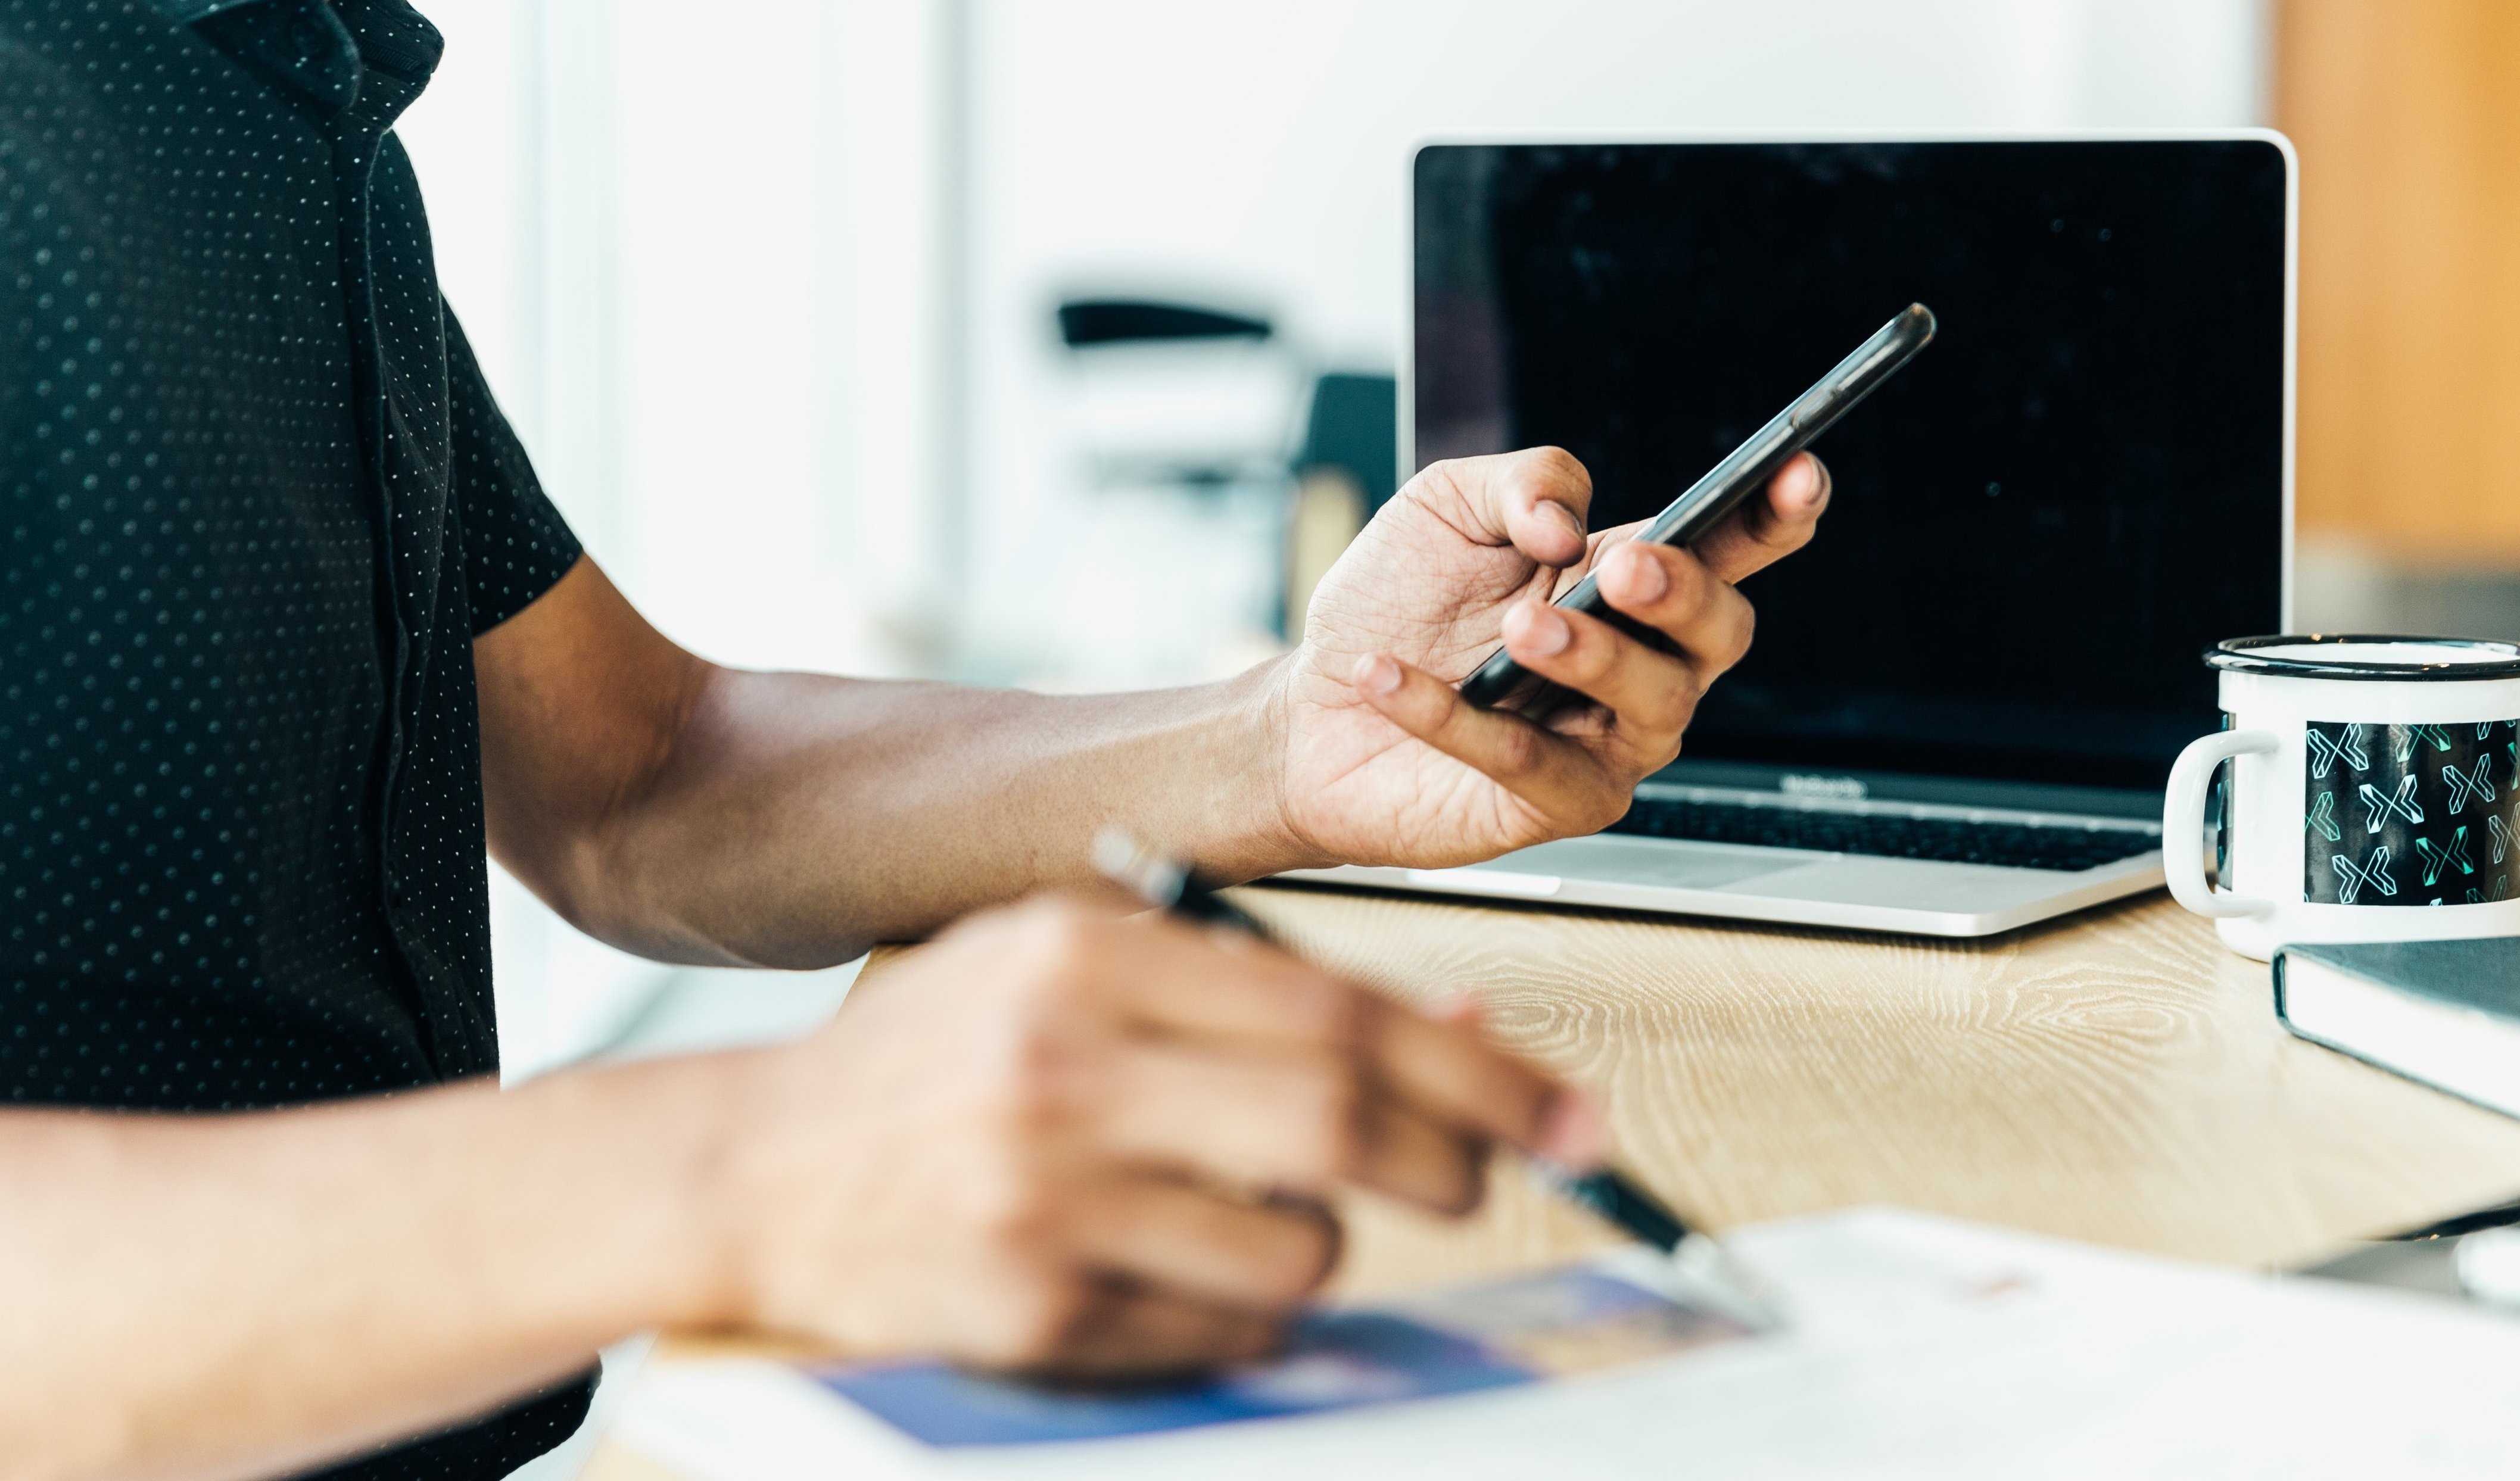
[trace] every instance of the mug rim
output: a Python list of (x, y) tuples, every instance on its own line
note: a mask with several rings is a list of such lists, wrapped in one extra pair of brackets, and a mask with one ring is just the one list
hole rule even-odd
[[(2219, 671), (2349, 680), (2403, 682), (2451, 682), (2520, 677), (2520, 643), (2498, 640), (2390, 634), (2313, 633), (2294, 635), (2263, 635), (2222, 640), (2203, 651), (2204, 662)], [(2269, 654), (2260, 650), (2275, 647), (2314, 647), (2403, 643), (2486, 651), (2502, 655), (2498, 659), (2469, 662), (2394, 662), (2353, 659), (2324, 660)]]

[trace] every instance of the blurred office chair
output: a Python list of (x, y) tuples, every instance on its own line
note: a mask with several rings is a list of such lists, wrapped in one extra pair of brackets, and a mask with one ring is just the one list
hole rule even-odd
[(1314, 380), (1303, 438), (1291, 462), (1294, 480), (1286, 522), (1283, 598), (1280, 620), (1280, 634), (1290, 642), (1300, 638), (1313, 591), (1326, 571), (1397, 488), (1396, 381), (1390, 375), (1326, 371)]
[(1056, 310), (1060, 344), (1068, 354), (1074, 419), (1085, 443), (1089, 481), (1096, 486), (1163, 486), (1211, 493), (1283, 477), (1282, 430), (1301, 369), (1269, 318), (1206, 305), (1131, 297), (1081, 297), (1060, 301)]
[(1117, 343), (1200, 339), (1268, 340), (1275, 333), (1269, 320), (1200, 306), (1134, 298), (1085, 298), (1063, 301), (1056, 310), (1062, 341), (1071, 349)]
[(1265, 526), (1276, 531), (1275, 549), (1244, 552), (1269, 563), (1274, 600), (1262, 620), (1285, 641), (1299, 636), (1311, 594), (1323, 573), (1396, 487), (1396, 384), (1391, 375), (1322, 370), (1264, 314), (1194, 302), (1116, 295), (1068, 297), (1055, 308), (1058, 338), (1072, 371), (1071, 420), (1082, 442), (1089, 486), (1104, 490), (1168, 488), (1207, 502), (1241, 501), (1265, 505)]

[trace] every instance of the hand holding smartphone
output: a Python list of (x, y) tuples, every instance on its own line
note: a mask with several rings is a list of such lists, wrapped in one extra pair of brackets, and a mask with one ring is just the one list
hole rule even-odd
[[(1937, 320), (1923, 304), (1911, 304), (1668, 506), (1634, 538), (1662, 544), (1690, 545), (1711, 528), (1858, 402), (1911, 360), (1934, 336)], [(1516, 708), (1536, 718), (1577, 696), (1522, 668), (1501, 645), (1458, 688), (1463, 698), (1489, 708), (1512, 698)], [(1641, 639), (1655, 641), (1651, 633), (1607, 605), (1599, 595), (1594, 575), (1588, 574), (1554, 604), (1598, 618)]]

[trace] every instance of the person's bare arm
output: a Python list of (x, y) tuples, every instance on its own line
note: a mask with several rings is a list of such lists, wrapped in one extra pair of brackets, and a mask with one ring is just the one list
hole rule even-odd
[(459, 1420), (586, 1367), (598, 1347), (644, 1326), (723, 1310), (722, 1248), (706, 1219), (727, 1118), (690, 1066), (650, 1066), (554, 1080), (504, 1098), (488, 1083), (330, 1107), (203, 1118), (30, 1109), (0, 1114), (0, 1475), (32, 1478), (206, 1478), (292, 1473), (348, 1450)]
[(1268, 870), (1290, 851), (1252, 755), (1265, 742), (1267, 695), (1256, 682), (1140, 694), (1072, 696), (726, 668), (688, 654), (652, 629), (590, 560), (583, 560), (547, 594), (476, 642), (490, 849), (501, 862), (582, 930), (655, 960), (801, 968), (845, 961), (878, 940), (909, 938), (1039, 886), (1077, 882), (1094, 830), (1107, 823), (1195, 853), (1202, 864), (1238, 878)]
[[(1229, 880), (1323, 862), (1454, 865), (1603, 826), (1623, 812), (1639, 779), (1673, 759), (1699, 694), (1748, 647), (1750, 607), (1731, 583), (1808, 540), (1827, 497), (1825, 474), (1806, 454), (1691, 553), (1582, 534), (1590, 478), (1565, 453), (1546, 450), (1433, 466), (1401, 491), (1320, 588), (1300, 650), (1226, 684), (1153, 693), (1070, 696), (742, 671), (701, 661), (656, 633), (588, 561), (524, 610), (476, 640), (490, 846), (503, 863), (581, 928), (627, 949), (667, 961), (807, 967), (845, 960), (873, 941), (922, 935), (970, 910), (1081, 878), (1095, 830), (1116, 825)], [(1448, 687), (1502, 640), (1527, 667), (1593, 699), (1538, 723), (1465, 704)], [(1664, 640), (1652, 645), (1591, 617), (1558, 615), (1546, 600), (1596, 563), (1609, 603)]]
[(1339, 1244), (1326, 1198), (1356, 1186), (1448, 1214), (1477, 1203), (1490, 1146), (1510, 1143), (1580, 1166), (1600, 1154), (1598, 1114), (1545, 1073), (1483, 1043), (1472, 1023), (1424, 1018), (1277, 953), (1177, 925), (1047, 901), (968, 922), (852, 999), (835, 1024), (797, 1045), (561, 1075), (503, 1096), (485, 1083), (320, 1108), (200, 1118), (39, 1110), (0, 1111), (0, 1475), (15, 1481), (206, 1481), (292, 1473), (353, 1450), (459, 1421), (577, 1370), (602, 1344), (648, 1325), (735, 1325), (801, 1332), (866, 1355), (922, 1352), (991, 1367), (1106, 1375), (1166, 1371), (1255, 1355), (1327, 1275)]

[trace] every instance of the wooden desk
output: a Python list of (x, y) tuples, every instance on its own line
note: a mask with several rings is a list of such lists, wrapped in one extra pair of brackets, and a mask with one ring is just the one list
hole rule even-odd
[[(1643, 1180), (1715, 1227), (1879, 1201), (2147, 1251), (2246, 1267), (2291, 1266), (2360, 1236), (2383, 1234), (2511, 1196), (2520, 1187), (2520, 1124), (2293, 1040), (2272, 1019), (2267, 967), (2224, 950), (2206, 924), (2159, 895), (1984, 943), (1958, 943), (1268, 888), (1238, 896), (1302, 952), (1409, 999), (1430, 1000), (1472, 988), (1486, 996), (1496, 1032), (1605, 1093), (1620, 1152)], [(1363, 1293), (1556, 1262), (1606, 1242), (1596, 1226), (1508, 1176), (1478, 1218), (1451, 1227), (1365, 1201), (1354, 1208), (1341, 1290)], [(655, 1481), (655, 1467), (617, 1445), (599, 1453), (593, 1481)]]

